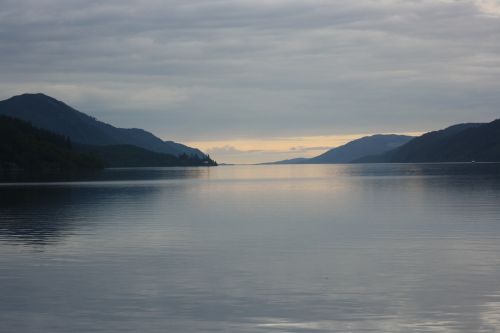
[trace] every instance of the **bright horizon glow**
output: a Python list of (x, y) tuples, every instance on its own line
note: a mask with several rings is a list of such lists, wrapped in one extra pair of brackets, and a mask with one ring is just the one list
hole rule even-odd
[[(237, 139), (202, 141), (189, 141), (183, 143), (190, 146), (195, 147), (211, 155), (218, 163), (241, 164), (251, 164), (271, 162), (294, 158), (304, 157), (309, 158), (322, 154), (328, 150), (342, 145), (365, 136), (374, 135), (367, 133), (359, 134), (333, 135), (290, 137), (284, 137), (264, 139)], [(397, 134), (415, 136), (421, 135), (424, 132), (407, 132), (405, 133), (378, 133), (381, 134)]]

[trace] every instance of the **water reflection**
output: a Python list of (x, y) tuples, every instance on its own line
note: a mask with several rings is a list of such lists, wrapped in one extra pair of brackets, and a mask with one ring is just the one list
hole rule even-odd
[(0, 239), (7, 239), (18, 240), (30, 243), (45, 243), (58, 238), (72, 228), (73, 220), (70, 213), (66, 209), (71, 201), (72, 193), (71, 189), (65, 188), (48, 188), (42, 187), (26, 188), (10, 188), (0, 187)]
[[(75, 233), (75, 229), (87, 228), (98, 221), (113, 215), (112, 209), (127, 211), (127, 204), (132, 203), (140, 206), (155, 202), (155, 196), (160, 195), (160, 187), (147, 183), (154, 179), (158, 181), (179, 181), (207, 177), (207, 168), (146, 168), (144, 169), (108, 169), (92, 180), (84, 182), (32, 183), (0, 184), (0, 240), (20, 241), (26, 244), (31, 243), (40, 245), (56, 241), (62, 237)], [(175, 187), (172, 183), (168, 188), (171, 192)]]
[(108, 176), (91, 182), (11, 185), (0, 185), (0, 320), (3, 332), (65, 332), (70, 331), (193, 332), (492, 332), (498, 327), (500, 263), (500, 169), (488, 164), (478, 173), (475, 165), (253, 166), (194, 169), (108, 170)]
[(156, 181), (161, 180), (180, 180), (208, 178), (212, 169), (207, 167), (173, 167), (171, 168), (126, 168), (106, 169), (95, 178), (96, 181), (143, 181), (152, 180)]
[(27, 244), (31, 243), (40, 245), (55, 242), (66, 236), (77, 233), (79, 229), (94, 228), (99, 226), (95, 223), (111, 214), (109, 210), (114, 202), (127, 202), (132, 195), (135, 202), (152, 200), (154, 195), (158, 193), (158, 189), (154, 187), (140, 187), (132, 189), (121, 187), (101, 188), (95, 187), (47, 186), (0, 188), (0, 241), (5, 240)]

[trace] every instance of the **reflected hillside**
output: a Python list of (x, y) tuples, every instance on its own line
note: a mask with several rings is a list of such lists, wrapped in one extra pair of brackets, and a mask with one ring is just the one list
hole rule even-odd
[(159, 167), (157, 168), (153, 167), (151, 168), (122, 168), (106, 169), (102, 172), (94, 177), (93, 180), (100, 181), (129, 181), (172, 180), (182, 180), (191, 179), (208, 178), (212, 170), (210, 168), (196, 167), (177, 167), (165, 168)]
[(10, 187), (2, 186), (0, 189), (0, 240), (11, 240), (32, 243), (44, 244), (56, 240), (68, 232), (73, 228), (72, 223), (73, 219), (67, 218), (73, 215), (71, 209), (73, 200), (73, 192), (71, 188), (57, 187)]
[(91, 231), (102, 218), (111, 213), (110, 209), (114, 202), (122, 202), (133, 201), (138, 202), (152, 200), (160, 188), (154, 187), (104, 187), (100, 188), (71, 186), (60, 186), (38, 187), (0, 187), (0, 241), (4, 240), (17, 243), (42, 245), (60, 241), (65, 237), (80, 232), (84, 229)]
[[(196, 179), (207, 177), (206, 169), (195, 168), (159, 169), (121, 169), (107, 170), (90, 182), (58, 183), (7, 184), (0, 184), (0, 242), (5, 241), (24, 244), (33, 244), (42, 245), (60, 241), (65, 237), (72, 235), (86, 229), (90, 232), (99, 227), (98, 223), (105, 220), (112, 221), (118, 210), (122, 215), (138, 206), (147, 206), (156, 202), (166, 184), (161, 182), (154, 186), (149, 183), (150, 180), (164, 180), (167, 184), (173, 180)], [(182, 185), (173, 182), (168, 189), (170, 192), (184, 189)]]

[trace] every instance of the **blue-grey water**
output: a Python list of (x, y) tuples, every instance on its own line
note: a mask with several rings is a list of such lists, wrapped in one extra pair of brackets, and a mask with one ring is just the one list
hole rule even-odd
[(120, 169), (106, 171), (93, 181), (57, 183), (0, 184), (0, 332), (362, 332), (500, 332), (500, 164), (477, 164), (237, 166), (210, 168)]

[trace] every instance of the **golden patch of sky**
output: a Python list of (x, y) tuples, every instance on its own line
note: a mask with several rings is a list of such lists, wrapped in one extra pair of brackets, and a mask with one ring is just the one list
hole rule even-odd
[[(302, 157), (310, 158), (319, 155), (332, 148), (340, 146), (354, 140), (372, 134), (363, 133), (359, 134), (333, 135), (267, 138), (255, 138), (218, 140), (204, 141), (191, 141), (183, 143), (193, 147), (196, 147), (209, 154), (220, 163), (239, 164), (250, 164), (263, 163)], [(421, 132), (409, 132), (405, 133), (396, 133), (407, 135), (416, 136), (421, 134)]]
[(488, 16), (500, 17), (500, 1), (498, 0), (476, 0), (475, 3), (476, 5), (482, 13)]

